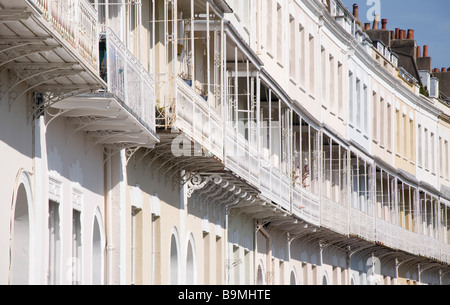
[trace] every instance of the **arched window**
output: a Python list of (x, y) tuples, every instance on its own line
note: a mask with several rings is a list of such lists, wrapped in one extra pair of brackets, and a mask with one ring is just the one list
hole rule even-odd
[(13, 202), (13, 213), (12, 217), (11, 248), (10, 266), (11, 270), (10, 277), (10, 283), (14, 285), (25, 285), (30, 283), (30, 208), (32, 203), (31, 200), (31, 189), (28, 176), (24, 173), (22, 173), (19, 178), (18, 185), (19, 185), (14, 195)]
[(171, 241), (170, 262), (170, 284), (172, 285), (176, 285), (180, 284), (179, 279), (179, 250), (178, 237), (176, 229), (174, 229), (172, 234)]
[(259, 285), (263, 285), (265, 284), (264, 279), (264, 273), (262, 265), (263, 264), (259, 264), (258, 268), (257, 269), (257, 279), (256, 284)]
[(194, 244), (195, 245), (193, 237), (191, 235), (188, 245), (186, 261), (186, 284), (189, 285), (195, 285), (196, 283), (196, 269), (195, 248)]
[(290, 285), (297, 285), (297, 277), (296, 273), (295, 268), (291, 271), (290, 280)]
[(93, 229), (92, 248), (92, 285), (102, 285), (104, 280), (103, 273), (104, 275), (104, 248), (103, 243), (101, 219), (97, 214), (94, 219)]

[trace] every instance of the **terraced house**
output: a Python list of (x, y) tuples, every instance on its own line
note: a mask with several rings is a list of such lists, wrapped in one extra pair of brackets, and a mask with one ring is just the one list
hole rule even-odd
[(357, 4), (351, 12), (338, 0), (64, 0), (0, 0), (0, 168), (0, 284), (144, 284), (293, 285), (450, 284), (450, 170), (449, 163), (450, 117), (447, 70), (434, 70), (426, 47), (417, 46), (413, 31), (388, 30), (386, 20), (377, 15), (373, 24), (361, 24)]

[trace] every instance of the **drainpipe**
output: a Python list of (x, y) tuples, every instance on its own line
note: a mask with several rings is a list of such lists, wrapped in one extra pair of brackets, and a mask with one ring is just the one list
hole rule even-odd
[(155, 226), (156, 216), (154, 215), (152, 215), (152, 258), (151, 256), (152, 261), (151, 265), (152, 271), (152, 275), (151, 273), (152, 279), (152, 285), (155, 285), (155, 234)]
[(233, 202), (225, 206), (225, 248), (224, 246), (225, 252), (225, 281), (226, 285), (229, 285), (229, 275), (228, 260), (229, 248), (228, 239), (228, 235), (229, 227), (228, 229), (229, 223), (229, 214), (231, 209), (239, 204), (241, 200), (240, 197)]

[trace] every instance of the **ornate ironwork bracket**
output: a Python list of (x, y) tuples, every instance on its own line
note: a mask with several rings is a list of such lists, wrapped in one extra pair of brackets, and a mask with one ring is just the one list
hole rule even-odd
[(192, 175), (192, 173), (186, 183), (187, 191), (187, 198), (191, 198), (194, 192), (195, 191), (203, 189), (208, 183), (212, 181), (217, 184), (221, 183), (222, 179), (220, 175), (209, 175), (205, 177), (199, 174), (196, 174)]

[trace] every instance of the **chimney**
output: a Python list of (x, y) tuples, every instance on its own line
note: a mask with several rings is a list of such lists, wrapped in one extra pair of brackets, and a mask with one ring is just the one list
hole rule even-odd
[(412, 29), (408, 29), (407, 39), (411, 39), (414, 40), (414, 30)]
[(373, 24), (373, 29), (379, 29), (379, 24), (380, 16), (379, 14), (375, 14)]
[(423, 53), (423, 57), (429, 57), (428, 46), (429, 45), (424, 45)]
[(419, 46), (417, 46), (417, 58), (420, 58), (421, 56), (421, 47)]
[(358, 4), (354, 3), (356, 4), (353, 4), (353, 14), (356, 19), (359, 20), (359, 8)]
[(364, 26), (365, 26), (365, 30), (370, 30), (371, 25), (369, 24), (371, 23), (365, 23)]
[(382, 29), (385, 30), (387, 29), (387, 24), (388, 20), (387, 19), (383, 19), (381, 20), (382, 24)]

